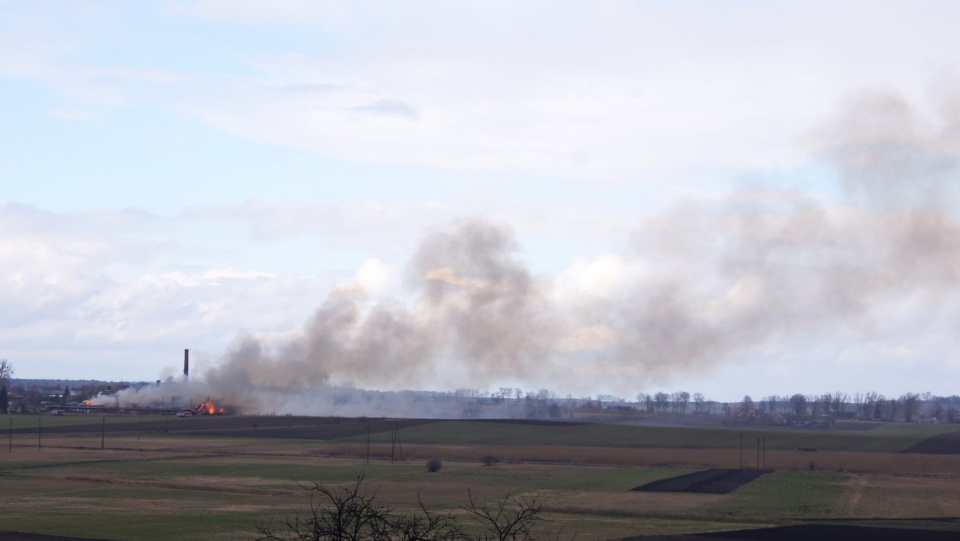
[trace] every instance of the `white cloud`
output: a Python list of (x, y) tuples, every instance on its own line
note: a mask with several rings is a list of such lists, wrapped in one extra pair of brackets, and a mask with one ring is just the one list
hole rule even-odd
[(618, 295), (623, 295), (631, 283), (641, 282), (643, 276), (644, 264), (637, 260), (629, 261), (619, 254), (605, 254), (592, 261), (577, 257), (569, 267), (557, 276), (554, 288), (562, 302), (573, 303), (602, 301)]
[(380, 294), (396, 283), (397, 277), (397, 273), (396, 269), (383, 263), (382, 261), (376, 258), (372, 258), (364, 261), (357, 270), (355, 278), (356, 283), (363, 289), (372, 294)]
[[(284, 25), (315, 25), (320, 44), (271, 53), (245, 54), (254, 72), (197, 72), (66, 57), (66, 51), (49, 51), (28, 40), (10, 50), (40, 51), (30, 70), (10, 67), (8, 73), (41, 82), (81, 102), (121, 104), (130, 99), (171, 108), (244, 138), (344, 159), (443, 167), (454, 170), (507, 171), (611, 181), (661, 178), (692, 170), (752, 170), (800, 165), (805, 157), (801, 139), (840, 97), (863, 85), (891, 84), (915, 99), (925, 86), (920, 69), (907, 60), (924, 59), (926, 73), (952, 65), (953, 36), (934, 47), (929, 39), (889, 42), (889, 31), (910, 32), (918, 10), (832, 6), (825, 22), (820, 6), (801, 3), (773, 6), (699, 6), (700, 16), (686, 8), (613, 2), (603, 9), (574, 3), (471, 4), (417, 3), (403, 8), (376, 3), (296, 2), (271, 3), (210, 1), (183, 4), (171, 10), (182, 16), (198, 17), (237, 37), (254, 28), (283, 40)], [(944, 21), (956, 6), (935, 4)], [(895, 59), (876, 66), (870, 59), (885, 57)], [(943, 24), (932, 23), (941, 36)]]

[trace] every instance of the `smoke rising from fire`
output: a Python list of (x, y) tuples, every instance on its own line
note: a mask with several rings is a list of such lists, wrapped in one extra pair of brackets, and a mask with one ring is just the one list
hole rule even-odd
[(877, 329), (894, 323), (903, 306), (928, 314), (957, 294), (960, 281), (960, 228), (953, 203), (960, 167), (959, 109), (943, 106), (937, 122), (924, 122), (898, 96), (874, 95), (855, 101), (833, 123), (819, 131), (819, 154), (836, 169), (844, 198), (835, 202), (793, 190), (747, 189), (721, 199), (688, 200), (667, 211), (641, 217), (628, 255), (606, 255), (555, 274), (536, 275), (521, 263), (518, 240), (508, 225), (479, 218), (428, 232), (406, 267), (407, 298), (377, 299), (354, 282), (334, 290), (301, 328), (285, 339), (271, 340), (250, 334), (240, 336), (218, 364), (204, 372), (204, 391), (249, 412), (307, 410), (309, 406), (293, 408), (283, 397), (326, 405), (322, 391), (329, 382), (381, 389), (469, 387), (487, 389), (519, 381), (571, 393), (592, 394), (603, 388), (631, 396), (651, 381), (667, 381), (674, 374), (703, 373), (750, 351), (841, 329), (868, 340)]
[(407, 282), (417, 298), (407, 306), (397, 301), (374, 301), (356, 284), (334, 290), (295, 336), (271, 347), (249, 334), (239, 339), (222, 364), (206, 372), (206, 379), (213, 387), (238, 389), (256, 387), (299, 389), (317, 386), (330, 378), (339, 383), (394, 387), (398, 385), (417, 386), (432, 381), (445, 362), (458, 364), (469, 381), (488, 382), (508, 371), (523, 371), (524, 367), (541, 359), (549, 349), (551, 331), (545, 321), (550, 312), (535, 280), (515, 259), (516, 244), (507, 227), (479, 220), (463, 223), (451, 231), (435, 231), (425, 238), (410, 263)]

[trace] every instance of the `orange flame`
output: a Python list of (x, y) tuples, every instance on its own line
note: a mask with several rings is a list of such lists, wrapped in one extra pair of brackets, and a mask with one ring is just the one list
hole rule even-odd
[(202, 414), (207, 414), (212, 415), (215, 411), (215, 407), (213, 403), (208, 400), (196, 406), (195, 410)]
[(91, 406), (93, 405), (91, 401), (87, 400), (85, 400), (84, 399), (83, 404), (87, 406)]
[(217, 408), (212, 401), (208, 400), (194, 407), (195, 412), (200, 415), (221, 415), (225, 413), (225, 409), (221, 407), (222, 408)]

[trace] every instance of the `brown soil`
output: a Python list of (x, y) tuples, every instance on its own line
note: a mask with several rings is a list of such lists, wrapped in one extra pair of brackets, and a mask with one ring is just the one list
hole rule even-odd
[[(145, 419), (141, 422), (117, 423), (102, 425), (74, 425), (42, 427), (42, 434), (74, 434), (107, 432), (112, 434), (119, 433), (155, 433), (191, 435), (289, 439), (334, 439), (365, 434), (368, 430), (372, 433), (385, 432), (397, 428), (401, 429), (438, 421), (422, 419), (353, 419), (330, 417), (301, 417), (295, 416), (261, 417), (206, 416), (194, 418), (177, 418)], [(13, 430), (13, 434), (30, 433), (36, 434), (38, 428), (21, 428)]]
[(99, 541), (86, 538), (65, 537), (57, 536), (50, 536), (38, 534), (4, 531), (0, 531), (0, 541)]
[(951, 432), (929, 438), (901, 452), (904, 453), (937, 454), (960, 454), (960, 432)]
[(954, 541), (958, 535), (956, 531), (945, 531), (916, 529), (871, 527), (848, 525), (809, 525), (778, 527), (676, 536), (647, 536), (626, 538), (620, 541), (708, 541), (712, 540), (737, 541), (807, 541), (820, 539), (827, 540), (862, 541)]
[(769, 470), (721, 469), (709, 469), (702, 471), (652, 482), (633, 489), (641, 491), (674, 492), (687, 492), (717, 494), (727, 494), (771, 471)]

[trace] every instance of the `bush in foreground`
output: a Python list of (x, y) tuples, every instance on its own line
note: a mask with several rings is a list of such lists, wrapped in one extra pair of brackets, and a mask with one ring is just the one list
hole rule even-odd
[(535, 525), (542, 521), (541, 514), (542, 507), (536, 499), (519, 498), (509, 494), (493, 503), (480, 503), (468, 492), (468, 503), (460, 507), (476, 526), (470, 533), (465, 532), (455, 515), (436, 513), (429, 510), (418, 497), (418, 510), (400, 514), (377, 500), (376, 490), (368, 490), (361, 475), (353, 486), (326, 487), (316, 483), (302, 487), (314, 493), (309, 510), (302, 515), (296, 514), (278, 523), (259, 523), (255, 526), (260, 534), (256, 541), (330, 540), (371, 541), (406, 540), (429, 541), (535, 541)]
[(493, 455), (486, 455), (482, 457), (481, 461), (484, 466), (491, 466), (496, 464), (500, 462), (500, 460), (497, 456)]

